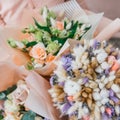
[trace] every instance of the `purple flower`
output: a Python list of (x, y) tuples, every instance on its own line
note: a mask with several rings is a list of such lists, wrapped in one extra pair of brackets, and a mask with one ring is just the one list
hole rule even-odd
[(71, 106), (72, 105), (68, 102), (69, 103), (65, 103), (62, 110), (62, 113), (66, 113)]
[(94, 39), (93, 48), (96, 49), (101, 45), (100, 42), (99, 43), (96, 39), (95, 41)]
[(66, 71), (69, 76), (74, 77), (74, 74), (73, 76), (74, 73), (73, 74), (71, 63), (72, 65), (72, 61), (74, 58), (71, 54), (67, 54), (67, 55), (62, 56), (61, 60), (63, 63), (63, 67)]
[(106, 76), (109, 75), (110, 71), (110, 68), (108, 68), (105, 70), (105, 74)]
[(85, 84), (89, 81), (88, 77), (84, 77), (86, 78), (83, 78), (83, 83)]
[(51, 76), (53, 77), (50, 78), (50, 85), (52, 86), (58, 83), (57, 80), (58, 80), (58, 76), (55, 74)]
[(104, 112), (102, 115), (102, 120), (108, 120), (109, 118), (108, 117)]
[(113, 96), (111, 96), (110, 99), (116, 103), (120, 102), (119, 101), (119, 99), (117, 97)]
[(78, 112), (76, 111), (75, 111), (71, 113), (70, 112), (69, 117), (74, 116), (78, 116)]
[(65, 82), (59, 82), (60, 87), (61, 86), (64, 86)]
[(109, 91), (109, 96), (112, 97), (114, 96), (114, 92), (111, 88)]

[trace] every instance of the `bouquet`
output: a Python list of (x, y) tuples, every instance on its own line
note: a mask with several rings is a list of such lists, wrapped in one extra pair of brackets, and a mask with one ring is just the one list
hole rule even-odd
[[(67, 47), (65, 43), (67, 42), (67, 39), (72, 38), (79, 40), (87, 34), (91, 35), (93, 31), (94, 31), (96, 27), (95, 25), (98, 24), (99, 20), (101, 17), (101, 15), (96, 17), (97, 18), (96, 22), (94, 24), (90, 21), (88, 19), (86, 23), (86, 21), (81, 19), (77, 20), (71, 20), (68, 16), (68, 18), (62, 14), (59, 13), (58, 15), (54, 12), (46, 7), (44, 7), (41, 12), (42, 18), (43, 18), (43, 22), (40, 23), (34, 18), (35, 25), (31, 25), (27, 28), (25, 28), (22, 32), (29, 35), (29, 36), (21, 41), (19, 41), (12, 39), (8, 39), (8, 42), (11, 47), (16, 48), (24, 52), (30, 57), (30, 61), (27, 63), (26, 68), (30, 70), (34, 69), (39, 73), (43, 75), (50, 75), (50, 74), (54, 68), (55, 64), (54, 66), (53, 62), (62, 52), (61, 51), (62, 49), (66, 49)], [(90, 17), (90, 19), (95, 17), (94, 15), (94, 17)], [(74, 1), (73, 3), (75, 4), (76, 2)], [(69, 2), (72, 3), (72, 2), (73, 1)], [(84, 16), (85, 18), (87, 17), (85, 16)], [(49, 72), (48, 70), (49, 68)]]
[(29, 93), (29, 89), (26, 84), (24, 80), (19, 80), (17, 83), (17, 85), (15, 85), (9, 88), (8, 89), (1, 92), (0, 93), (0, 100), (2, 101), (1, 106), (2, 107), (0, 111), (0, 120), (29, 120), (27, 119), (32, 120), (42, 120), (41, 116), (38, 115), (24, 106), (25, 102), (26, 99)]
[(76, 45), (74, 41), (71, 41), (70, 45), (72, 45), (69, 52), (61, 56), (61, 57), (56, 63), (57, 67), (50, 79), (51, 88), (49, 92), (51, 96), (55, 107), (60, 110), (61, 114), (61, 116), (68, 115), (69, 119), (72, 120), (76, 120), (80, 119), (85, 120), (101, 120), (116, 119), (116, 120), (120, 119), (120, 105), (119, 107), (120, 99), (120, 86), (119, 88), (120, 82), (120, 55), (119, 50), (117, 47), (116, 49), (111, 45), (104, 41), (100, 42), (96, 40), (83, 40), (81, 41), (76, 43)]
[[(64, 8), (65, 12), (65, 16), (56, 14), (50, 10), (46, 7), (44, 7), (41, 13), (44, 21), (40, 23), (34, 18), (35, 25), (31, 25), (23, 30), (23, 32), (27, 37), (21, 41), (19, 41), (12, 39), (8, 39), (8, 42), (11, 47), (16, 48), (24, 53), (31, 60), (27, 63), (26, 67), (31, 70), (35, 69), (39, 73), (42, 75), (49, 75), (52, 73), (50, 80), (50, 85), (47, 80), (39, 75), (33, 71), (27, 71), (27, 74), (23, 76), (24, 70), (22, 72), (18, 70), (14, 69), (15, 73), (12, 75), (13, 81), (6, 76), (6, 71), (4, 70), (1, 78), (6, 78), (9, 82), (9, 86), (6, 81), (2, 86), (4, 90), (7, 87), (14, 84), (18, 81), (17, 85), (11, 88), (0, 93), (0, 97), (3, 103), (2, 102), (1, 119), (9, 119), (13, 120), (20, 119), (24, 120), (28, 119), (33, 120), (37, 119), (41, 119), (40, 115), (51, 120), (66, 120), (62, 117), (67, 115), (67, 119), (74, 120), (82, 119), (84, 120), (119, 119), (120, 115), (119, 101), (120, 99), (119, 76), (120, 70), (119, 49), (115, 49), (112, 45), (110, 45), (106, 42), (99, 42), (96, 40), (103, 40), (111, 37), (119, 28), (118, 23), (120, 23), (118, 19), (105, 29), (93, 40), (93, 34), (102, 15), (94, 15), (88, 16), (80, 9), (73, 11), (73, 8), (79, 8), (75, 1), (70, 1), (70, 2), (56, 6), (53, 10), (60, 9)], [(16, 72), (20, 73), (22, 77), (22, 82), (16, 76), (16, 75), (20, 76)], [(23, 37), (19, 34), (18, 36), (15, 30), (12, 34), (16, 35), (18, 37)], [(73, 18), (71, 20), (71, 13), (75, 12), (76, 14), (72, 14)], [(59, 111), (60, 109), (61, 115), (55, 108), (56, 106)], [(19, 54), (17, 55), (21, 57), (20, 60), (24, 58)], [(80, 17), (79, 13), (85, 14)], [(5, 37), (7, 36), (2, 35), (3, 30), (0, 35)], [(112, 27), (115, 30), (111, 30)], [(9, 71), (9, 77), (11, 72)], [(54, 70), (55, 66), (57, 68)], [(17, 79), (14, 81), (15, 77)], [(48, 94), (48, 89), (50, 94)], [(52, 106), (52, 102), (54, 103)]]
[(30, 24), (29, 28), (25, 28), (23, 31), (24, 33), (28, 33), (30, 36), (30, 38), (21, 41), (16, 41), (12, 39), (9, 39), (8, 42), (11, 47), (19, 49), (27, 53), (31, 58), (31, 62), (28, 63), (27, 66), (28, 69), (39, 68), (43, 67), (48, 64), (55, 59), (55, 57), (68, 38), (75, 38), (79, 40), (80, 40), (83, 35), (91, 28), (90, 24), (87, 24), (81, 23), (78, 21), (71, 21), (67, 19), (67, 18), (60, 21), (56, 19), (56, 15), (51, 11), (49, 11), (46, 7), (44, 8), (43, 9), (42, 14), (45, 22), (44, 25), (40, 25), (34, 18), (36, 27), (31, 25)]

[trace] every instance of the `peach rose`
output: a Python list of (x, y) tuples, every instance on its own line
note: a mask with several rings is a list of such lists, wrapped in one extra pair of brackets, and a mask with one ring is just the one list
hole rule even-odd
[(63, 30), (64, 28), (64, 24), (62, 22), (58, 21), (57, 20), (56, 25), (57, 29), (59, 30)]
[(55, 56), (54, 56), (50, 54), (49, 54), (46, 59), (47, 64), (48, 63), (54, 60), (55, 58)]
[(45, 48), (43, 44), (41, 43), (39, 43), (34, 46), (33, 47), (30, 51), (30, 56), (31, 56), (36, 59), (39, 59), (44, 60), (46, 58), (47, 54), (45, 50)]
[(27, 86), (24, 81), (19, 81), (17, 87), (17, 89), (12, 93), (13, 101), (17, 104), (24, 104), (28, 96), (29, 92), (29, 90)]

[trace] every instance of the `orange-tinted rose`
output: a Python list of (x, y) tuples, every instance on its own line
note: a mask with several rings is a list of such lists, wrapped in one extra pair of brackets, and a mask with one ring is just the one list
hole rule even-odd
[(62, 22), (58, 21), (57, 20), (56, 25), (57, 29), (62, 30), (64, 29), (64, 24)]
[(46, 61), (47, 63), (53, 61), (55, 58), (55, 56), (54, 56), (50, 54), (49, 54), (46, 59)]
[(44, 60), (46, 58), (47, 54), (45, 50), (44, 45), (41, 43), (39, 43), (34, 46), (33, 47), (30, 51), (30, 56), (31, 56), (36, 59)]

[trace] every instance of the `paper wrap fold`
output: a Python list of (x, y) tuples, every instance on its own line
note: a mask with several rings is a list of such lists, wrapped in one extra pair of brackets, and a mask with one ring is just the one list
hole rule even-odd
[(38, 114), (46, 118), (49, 118), (51, 120), (60, 120), (59, 116), (60, 116), (58, 111), (54, 108), (56, 107), (53, 107), (52, 102), (50, 96), (48, 92), (48, 90), (50, 87), (49, 82), (45, 79), (36, 73), (34, 72), (30, 72), (26, 78), (25, 79), (27, 84), (30, 89), (30, 92), (27, 99), (25, 103), (25, 106)]

